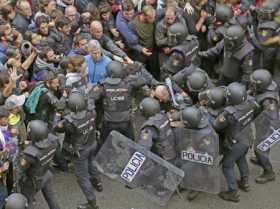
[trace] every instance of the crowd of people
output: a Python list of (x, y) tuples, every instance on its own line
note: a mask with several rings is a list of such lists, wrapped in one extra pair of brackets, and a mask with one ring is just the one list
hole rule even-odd
[[(249, 170), (246, 156), (250, 147), (254, 144), (255, 157), (250, 160), (263, 168), (263, 173), (255, 179), (256, 183), (263, 184), (275, 180), (275, 174), (269, 158), (269, 148), (261, 149), (257, 146), (269, 137), (271, 126), (275, 128), (279, 119), (280, 49), (280, 2), (276, 0), (22, 0), (12, 1), (0, 0), (0, 161), (0, 208), (12, 209), (27, 208), (31, 209), (35, 207), (35, 194), (41, 190), (50, 208), (60, 209), (52, 184), (53, 176), (50, 167), (66, 172), (73, 166), (77, 181), (87, 200), (79, 209), (98, 209), (95, 191), (101, 192), (103, 188), (100, 175), (93, 163), (95, 156), (113, 129), (147, 148), (165, 160), (181, 168), (187, 161), (181, 158), (181, 154), (185, 149), (184, 140), (198, 141), (206, 135), (213, 136), (206, 142), (202, 140), (201, 151), (209, 154), (207, 150), (217, 139), (220, 148), (219, 153), (223, 158), (221, 165), (229, 190), (218, 193), (221, 198), (228, 201), (239, 202), (238, 188), (249, 193)], [(145, 121), (141, 126), (135, 125), (135, 114), (140, 112)], [(188, 199), (193, 200), (200, 192), (191, 189), (188, 194)], [(191, 140), (185, 135), (178, 135), (178, 130), (186, 130), (181, 133), (194, 133)], [(235, 176), (234, 167), (236, 163), (239, 169), (240, 179)], [(187, 185), (180, 185), (180, 189), (190, 189)]]

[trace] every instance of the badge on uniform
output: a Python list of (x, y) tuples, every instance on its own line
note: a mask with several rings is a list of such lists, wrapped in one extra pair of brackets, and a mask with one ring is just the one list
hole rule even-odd
[(144, 140), (148, 140), (149, 136), (149, 133), (146, 131), (145, 131), (141, 133), (141, 138)]
[(264, 38), (265, 37), (268, 35), (268, 31), (266, 30), (262, 30), (261, 34)]
[(21, 167), (26, 167), (27, 163), (28, 162), (24, 159), (21, 159), (20, 162)]
[(248, 60), (248, 65), (251, 66), (253, 66), (253, 60), (251, 59)]

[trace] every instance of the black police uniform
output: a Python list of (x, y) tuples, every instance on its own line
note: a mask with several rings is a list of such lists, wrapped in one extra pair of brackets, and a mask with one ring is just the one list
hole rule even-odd
[(176, 156), (175, 140), (175, 136), (172, 129), (170, 125), (170, 122), (166, 114), (162, 112), (160, 112), (151, 117), (148, 118), (146, 122), (145, 121), (141, 127), (140, 136), (138, 143), (144, 146), (153, 151), (158, 155), (164, 159), (166, 160), (174, 163)]
[(93, 160), (95, 155), (97, 151), (97, 147), (95, 127), (95, 120), (96, 116), (95, 111), (87, 109), (79, 112), (72, 112), (64, 117), (63, 125), (56, 130), (65, 131), (65, 141), (63, 146), (65, 151), (70, 155), (74, 161), (75, 174), (77, 178), (77, 181), (80, 187), (87, 199), (89, 203), (91, 202), (96, 203), (96, 198), (92, 183), (90, 182), (95, 179), (99, 179), (99, 176), (97, 170), (93, 164)]
[(254, 48), (251, 43), (245, 40), (242, 47), (236, 51), (234, 52), (228, 51), (226, 50), (224, 45), (224, 41), (219, 42), (216, 46), (207, 50), (203, 56), (202, 54), (203, 57), (208, 58), (222, 56), (222, 60), (223, 60), (221, 69), (220, 70), (220, 83), (224, 85), (228, 84), (235, 81), (240, 81), (245, 84), (247, 84), (249, 80), (249, 76), (253, 71), (253, 54)]
[(53, 189), (53, 175), (49, 169), (49, 166), (52, 160), (59, 145), (56, 136), (49, 134), (48, 138), (38, 142), (33, 143), (27, 146), (25, 150), (23, 151), (23, 155), (20, 160), (21, 167), (26, 177), (22, 179), (22, 194), (28, 199), (29, 209), (34, 209), (34, 198), (37, 192), (41, 190), (48, 204), (50, 209), (61, 209), (57, 201), (56, 196)]
[(258, 106), (255, 102), (253, 98), (248, 98), (246, 101), (238, 105), (231, 106), (227, 106), (221, 114), (217, 118), (214, 122), (214, 127), (217, 131), (224, 129), (224, 134), (225, 138), (223, 139), (224, 147), (223, 153), (224, 155), (222, 163), (223, 171), (228, 185), (229, 191), (237, 191), (237, 183), (234, 168), (235, 162), (238, 167), (240, 172), (241, 180), (249, 177), (249, 170), (247, 162), (246, 157), (250, 144), (249, 138), (250, 130), (250, 123), (253, 119), (254, 115), (254, 112)]

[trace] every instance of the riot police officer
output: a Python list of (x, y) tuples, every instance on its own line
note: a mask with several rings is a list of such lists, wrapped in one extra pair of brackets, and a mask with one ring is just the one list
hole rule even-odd
[[(134, 138), (134, 136), (131, 119), (132, 104), (132, 93), (139, 88), (145, 85), (145, 78), (138, 76), (136, 80), (130, 77), (124, 80), (125, 73), (124, 69), (121, 63), (116, 61), (111, 61), (106, 68), (108, 76), (104, 79), (100, 85), (93, 93), (93, 97), (98, 101), (102, 101), (103, 105), (104, 116), (102, 130), (102, 140), (105, 140), (112, 130), (115, 130), (130, 138)], [(143, 79), (144, 82), (138, 82), (137, 79)]]
[[(181, 113), (181, 118), (183, 125), (175, 129), (176, 135), (176, 140), (178, 156), (178, 160), (177, 165), (187, 173), (192, 173), (192, 175), (185, 175), (181, 185), (180, 186), (184, 189), (190, 189), (187, 197), (190, 201), (195, 199), (199, 193), (199, 191), (210, 191), (219, 189), (219, 180), (216, 175), (219, 171), (218, 161), (216, 160), (219, 154), (219, 141), (218, 136), (210, 123), (206, 114), (204, 114), (202, 110), (194, 106), (186, 107)], [(212, 165), (204, 164), (202, 165), (200, 161), (195, 161), (194, 158), (187, 158), (186, 156), (191, 156), (193, 152), (201, 156), (204, 154), (211, 157), (212, 161)], [(188, 152), (191, 155), (187, 155)]]
[(189, 67), (184, 69), (173, 76), (172, 79), (190, 96), (193, 101), (195, 105), (198, 101), (198, 93), (212, 87), (214, 87), (214, 85), (211, 80), (208, 76), (206, 72), (200, 68), (194, 65), (190, 65)]
[(219, 73), (220, 75), (220, 83), (226, 85), (230, 83), (235, 81), (239, 81), (246, 85), (248, 84), (250, 75), (253, 70), (253, 52), (254, 48), (251, 43), (248, 42), (245, 35), (245, 31), (243, 29), (240, 25), (232, 25), (227, 28), (225, 34), (224, 40), (220, 42), (214, 47), (207, 50), (208, 51), (199, 52), (199, 55), (204, 58), (215, 58), (220, 56), (223, 57), (222, 65)]
[(157, 99), (147, 97), (147, 98), (143, 99), (140, 104), (140, 108), (142, 113), (146, 120), (141, 126), (140, 135), (138, 143), (146, 147), (150, 150), (152, 150), (158, 155), (169, 162), (174, 163), (176, 157), (175, 140), (175, 136), (171, 127), (170, 122), (166, 114), (166, 113), (160, 111), (160, 105)]
[(257, 10), (258, 16), (258, 23), (256, 27), (250, 30), (251, 41), (255, 48), (254, 65), (257, 69), (265, 69), (269, 70), (273, 74), (277, 69), (278, 71), (278, 66), (276, 66), (275, 58), (277, 57), (276, 54), (278, 51), (278, 46), (274, 44), (275, 45), (270, 45), (266, 46), (264, 43), (271, 38), (275, 36), (279, 33), (279, 27), (278, 23), (274, 19), (275, 15), (278, 9), (278, 3), (271, 1), (267, 1)]
[[(250, 128), (250, 123), (253, 119), (255, 110), (258, 107), (253, 98), (249, 97), (247, 99), (247, 94), (245, 86), (239, 83), (235, 82), (230, 84), (227, 88), (226, 94), (228, 105), (221, 114), (220, 113), (214, 122), (214, 128), (218, 131), (223, 130), (224, 135), (223, 144), (223, 157), (222, 164), (223, 172), (227, 182), (228, 186), (228, 191), (224, 191), (219, 194), (221, 198), (228, 201), (239, 202), (239, 196), (237, 192), (237, 187), (247, 192), (249, 191), (249, 184), (248, 180), (249, 174), (249, 170), (247, 162), (246, 157), (250, 144), (249, 140)], [(240, 172), (241, 180), (237, 183), (234, 168), (236, 162)]]
[(180, 23), (175, 23), (169, 27), (168, 30), (169, 43), (173, 46), (170, 50), (169, 56), (167, 61), (162, 65), (161, 70), (161, 80), (164, 80), (165, 78), (173, 75), (184, 68), (184, 67), (188, 66), (192, 63), (194, 63), (198, 64), (197, 55), (199, 48), (199, 44), (196, 36), (190, 35), (188, 35), (188, 32), (185, 26)]
[(269, 121), (265, 122), (260, 119), (259, 123), (257, 119), (255, 123), (256, 127), (256, 143), (254, 147), (254, 151), (256, 156), (257, 157), (250, 160), (254, 162), (252, 163), (256, 163), (263, 168), (263, 172), (260, 176), (255, 179), (256, 183), (262, 184), (271, 181), (275, 180), (275, 174), (273, 170), (272, 165), (269, 159), (269, 150), (265, 151), (266, 152), (262, 151), (257, 148), (258, 143), (259, 143), (267, 137), (266, 130), (270, 130), (270, 122), (279, 120), (279, 89), (276, 83), (272, 79), (272, 77), (269, 71), (262, 69), (258, 69), (252, 73), (250, 81), (252, 94), (256, 99), (257, 103), (261, 106), (260, 111), (262, 111), (263, 115)]
[(223, 110), (226, 104), (226, 88), (223, 86), (218, 86), (220, 87), (215, 87), (205, 90), (207, 91), (200, 92), (198, 96), (200, 105), (203, 107), (205, 107), (206, 112), (209, 114), (210, 118), (210, 122), (212, 123)]
[(10, 195), (9, 195), (6, 200), (5, 209), (27, 209), (28, 207), (28, 203), (27, 198), (23, 195), (19, 193), (14, 193)]
[(208, 44), (212, 47), (214, 46), (220, 41), (224, 38), (224, 36), (226, 29), (226, 23), (232, 18), (234, 13), (233, 12), (232, 8), (228, 5), (224, 4), (218, 4), (217, 3), (215, 13), (216, 11), (216, 20), (212, 26), (211, 24), (208, 28)]
[(20, 159), (20, 163), (21, 169), (23, 173), (23, 177), (20, 181), (22, 184), (22, 193), (28, 200), (28, 209), (34, 209), (34, 198), (37, 192), (41, 190), (48, 204), (50, 209), (61, 209), (56, 199), (56, 196), (54, 192), (52, 183), (53, 181), (53, 175), (49, 169), (49, 165), (51, 162), (59, 145), (56, 136), (49, 134), (48, 124), (40, 120), (34, 120), (29, 122), (27, 129), (28, 139), (32, 141), (31, 144), (26, 147)]
[(103, 190), (101, 181), (98, 174), (97, 170), (93, 164), (93, 160), (97, 150), (96, 134), (95, 130), (95, 120), (96, 116), (95, 109), (87, 106), (87, 103), (83, 95), (79, 92), (74, 92), (69, 95), (67, 105), (70, 111), (68, 115), (64, 116), (64, 120), (60, 121), (57, 125), (55, 129), (56, 131), (65, 132), (65, 139), (63, 147), (66, 153), (73, 159), (74, 163), (74, 171), (77, 178), (77, 181), (86, 198), (88, 202), (84, 204), (78, 206), (79, 209), (96, 209), (100, 208), (96, 204), (96, 198), (95, 193), (93, 187), (95, 187), (97, 191), (101, 192)]

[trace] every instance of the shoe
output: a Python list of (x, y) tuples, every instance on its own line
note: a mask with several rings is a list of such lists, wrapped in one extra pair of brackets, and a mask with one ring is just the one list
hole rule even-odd
[(78, 209), (99, 209), (99, 208), (96, 204), (96, 200), (92, 200), (94, 201), (88, 201), (87, 203), (79, 205), (77, 208)]
[(236, 190), (233, 190), (229, 191), (224, 191), (219, 193), (219, 197), (224, 200), (234, 202), (238, 202), (240, 201), (239, 196)]
[(102, 182), (100, 178), (98, 178), (94, 177), (90, 179), (91, 183), (96, 190), (98, 192), (102, 192), (103, 191), (103, 187)]
[(237, 181), (238, 186), (241, 190), (245, 192), (249, 192), (250, 190), (249, 179), (246, 175), (246, 177), (241, 177), (241, 179)]
[(189, 190), (188, 195), (187, 193), (187, 198), (190, 202), (191, 201), (193, 200), (196, 199), (200, 192), (198, 191), (193, 190)]
[(250, 160), (250, 162), (258, 166), (262, 166), (261, 165), (259, 161), (256, 157), (251, 157)]
[(262, 174), (258, 177), (255, 179), (255, 182), (259, 184), (264, 184), (270, 181), (274, 181), (275, 179), (275, 173), (272, 171), (264, 171), (263, 174)]

